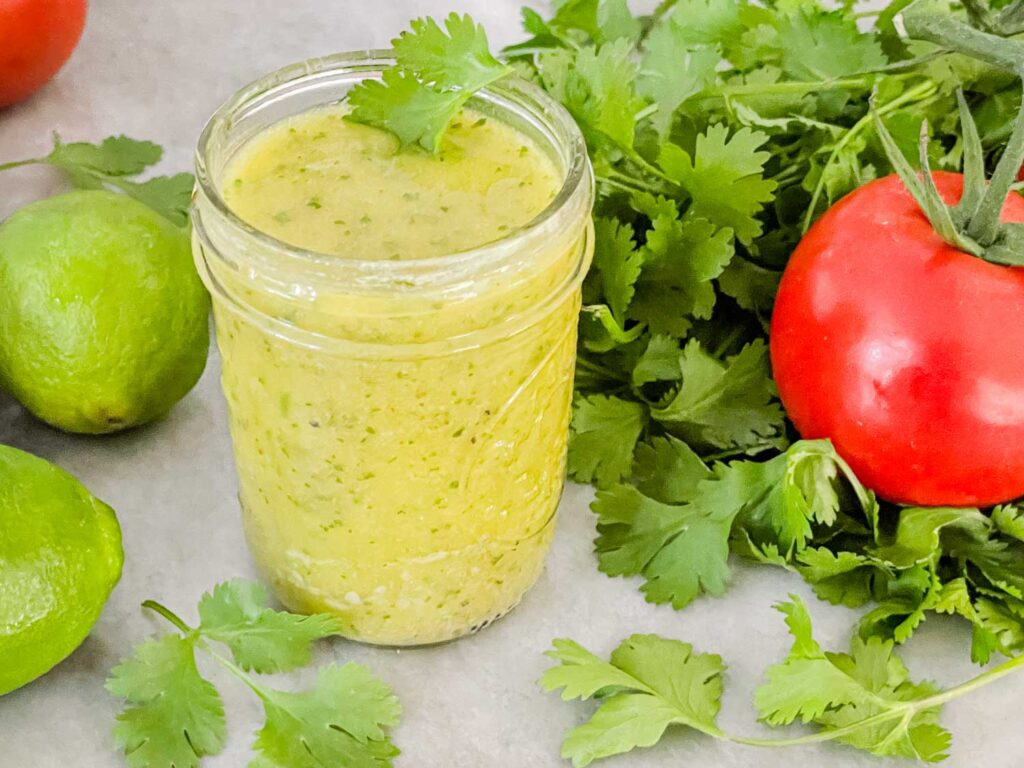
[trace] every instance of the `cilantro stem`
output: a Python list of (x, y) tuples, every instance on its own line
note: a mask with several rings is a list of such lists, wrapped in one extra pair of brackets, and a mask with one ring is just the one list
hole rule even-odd
[(634, 183), (630, 183), (626, 181), (622, 181), (610, 176), (597, 175), (596, 179), (599, 183), (603, 183), (629, 193), (643, 192), (648, 190)]
[(645, 29), (641, 38), (641, 42), (645, 41), (652, 29), (656, 28), (678, 3), (678, 0), (661, 0), (652, 12), (643, 21)]
[(676, 187), (676, 182), (667, 175), (659, 168), (651, 164), (636, 151), (632, 151), (627, 155), (628, 159), (640, 167), (641, 170)]
[(678, 2), (678, 0), (661, 0), (661, 1), (652, 13), (650, 17), (652, 25), (656, 23), (671, 11)]
[(599, 364), (589, 360), (582, 356), (577, 356), (576, 363), (577, 367), (602, 376), (615, 381), (625, 382), (626, 380), (623, 375)]
[(709, 100), (727, 98), (731, 96), (785, 94), (789, 93), (798, 94), (834, 89), (855, 88), (867, 89), (874, 84), (875, 76), (872, 74), (853, 77), (814, 81), (787, 81), (771, 83), (750, 83), (728, 84), (718, 87), (719, 94), (706, 96), (701, 100)]
[(192, 634), (194, 630), (186, 624), (183, 620), (167, 607), (153, 600), (147, 600), (142, 603), (142, 607), (153, 611), (161, 616), (186, 635)]
[(740, 337), (745, 329), (737, 325), (730, 329), (728, 333), (721, 339), (712, 352), (713, 356), (720, 358), (723, 357), (728, 350)]
[[(837, 141), (823, 167), (804, 217), (801, 232), (805, 234), (811, 225), (825, 186), (826, 172), (830, 166), (834, 164), (844, 149), (864, 130), (871, 125), (874, 118), (871, 109)], [(887, 114), (908, 103), (927, 100), (937, 94), (937, 85), (928, 79), (874, 110), (880, 116)]]
[(219, 664), (248, 687), (263, 701), (269, 701), (273, 698), (271, 692), (264, 688), (251, 676), (229, 659), (215, 651), (201, 640), (196, 644), (208, 654)]
[(42, 164), (48, 162), (43, 158), (33, 158), (0, 164), (0, 172), (34, 164)]
[(1009, 674), (1018, 667), (1024, 665), (1024, 654), (1012, 658), (986, 671), (972, 679), (923, 700), (928, 705), (918, 708), (926, 708), (943, 704), (962, 695), (989, 684)]
[(727, 459), (739, 456), (746, 456), (755, 455), (759, 452), (778, 448), (778, 443), (767, 440), (747, 444), (742, 447), (735, 447), (700, 456), (705, 463)]

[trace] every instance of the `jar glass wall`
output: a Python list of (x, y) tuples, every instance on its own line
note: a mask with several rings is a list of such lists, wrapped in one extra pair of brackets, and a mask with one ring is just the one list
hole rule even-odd
[(342, 617), (350, 637), (368, 642), (407, 645), (445, 641), (481, 627), (511, 609), (540, 574), (563, 484), (581, 283), (591, 256), (592, 179), (583, 142), (569, 115), (541, 91), (524, 81), (504, 80), (471, 101), (470, 108), (515, 129), (548, 155), (563, 182), (552, 203), (526, 226), (480, 248), (442, 256), (407, 260), (360, 260), (296, 248), (255, 229), (236, 215), (224, 201), (225, 170), (242, 146), (281, 120), (341, 100), (352, 86), (390, 64), (387, 54), (370, 52), (314, 60), (278, 71), (240, 91), (214, 115), (199, 141), (193, 247), (199, 271), (211, 292), (246, 535), (258, 568), (285, 605), (302, 612), (327, 611)]

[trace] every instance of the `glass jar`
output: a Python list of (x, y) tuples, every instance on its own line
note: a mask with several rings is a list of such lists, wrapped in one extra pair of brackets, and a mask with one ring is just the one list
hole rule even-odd
[(332, 612), (344, 621), (348, 637), (388, 645), (420, 645), (449, 640), (484, 626), (513, 608), (540, 575), (564, 481), (580, 290), (594, 248), (590, 217), (593, 183), (584, 143), (570, 116), (538, 87), (510, 78), (475, 97), (469, 106), (526, 134), (552, 159), (564, 182), (552, 203), (526, 227), (471, 251), (415, 260), (359, 260), (298, 249), (253, 228), (230, 211), (221, 194), (225, 167), (248, 140), (279, 120), (342, 99), (351, 87), (392, 63), (387, 52), (336, 55), (287, 67), (243, 88), (212, 117), (199, 140), (193, 226), (196, 264), (214, 299), (216, 330), (246, 534), (257, 567), (282, 602), (296, 612)]

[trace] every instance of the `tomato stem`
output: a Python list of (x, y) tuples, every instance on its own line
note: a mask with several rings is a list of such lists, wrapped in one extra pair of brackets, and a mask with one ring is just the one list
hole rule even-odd
[[(1009, 139), (990, 179), (986, 183), (983, 149), (977, 128), (961, 91), (957, 96), (964, 146), (964, 172), (962, 199), (954, 206), (947, 205), (936, 188), (929, 162), (929, 140), (927, 124), (923, 122), (919, 147), (920, 175), (908, 162), (881, 120), (882, 109), (872, 106), (871, 117), (890, 163), (939, 236), (955, 248), (997, 264), (1024, 264), (1024, 226), (1001, 222), (1002, 209), (1024, 161), (1024, 102), (1017, 116)], [(936, 43), (945, 49), (971, 56), (999, 68), (1009, 70), (1024, 79), (1024, 43), (1002, 37), (1008, 30), (1024, 22), (1024, 0), (1018, 0), (1006, 9), (1006, 14), (995, 14), (978, 0), (968, 0), (965, 5), (973, 24), (998, 32), (994, 34), (971, 26), (950, 16), (913, 11), (903, 14), (909, 36)]]
[(1021, 42), (977, 29), (951, 16), (917, 11), (908, 11), (902, 15), (907, 34), (912, 38), (929, 41), (945, 48), (974, 58), (990, 64), (995, 67), (1020, 75), (1024, 56), (1024, 46)]

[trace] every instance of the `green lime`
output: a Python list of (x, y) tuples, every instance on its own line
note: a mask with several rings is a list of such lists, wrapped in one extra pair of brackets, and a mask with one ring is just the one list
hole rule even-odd
[(120, 577), (123, 560), (120, 529), (113, 510), (95, 497), (67, 472), (35, 456), (7, 446), (0, 446), (0, 695), (8, 693), (46, 673), (81, 644), (95, 624), (110, 593)]
[(195, 385), (205, 366), (209, 342), (209, 298), (192, 264), (189, 234), (135, 199), (108, 191), (74, 191), (31, 204), (12, 215), (0, 228), (0, 383), (38, 418), (69, 432), (106, 433), (142, 424), (162, 416)]

